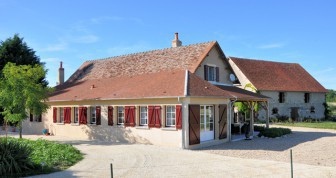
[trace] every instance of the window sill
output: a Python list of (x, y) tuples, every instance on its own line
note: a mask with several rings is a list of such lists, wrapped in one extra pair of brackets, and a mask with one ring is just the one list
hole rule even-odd
[(79, 126), (81, 124), (77, 123), (71, 123), (71, 126)]
[(116, 127), (120, 128), (124, 128), (124, 124), (117, 124)]
[(147, 126), (137, 126), (134, 128), (139, 129), (148, 130), (151, 129)]
[(92, 126), (97, 126), (97, 124), (95, 123), (90, 123), (87, 125)]
[(177, 131), (176, 127), (165, 127), (160, 129), (163, 129), (161, 130), (168, 131)]
[(66, 125), (63, 123), (55, 123), (58, 125)]

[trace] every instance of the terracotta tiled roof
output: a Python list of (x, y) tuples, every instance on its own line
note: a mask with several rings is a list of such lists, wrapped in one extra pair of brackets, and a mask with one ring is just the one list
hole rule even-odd
[(49, 101), (60, 101), (83, 100), (92, 100), (97, 99), (101, 100), (116, 99), (129, 99), (144, 98), (167, 97), (172, 97), (183, 96), (184, 94), (185, 71), (162, 71), (157, 73), (144, 74), (130, 77), (128, 76), (116, 77), (112, 78), (94, 79), (79, 81), (72, 83), (68, 82), (56, 87), (56, 91), (49, 97)]
[(213, 46), (218, 44), (216, 41), (196, 44), (185, 46), (177, 47), (132, 54), (121, 56), (114, 57), (98, 60), (93, 60), (84, 62), (80, 68), (69, 78), (68, 82), (73, 82), (79, 80), (96, 79), (116, 77), (125, 76), (130, 76), (139, 75), (147, 73), (155, 73), (160, 71), (173, 70), (188, 70), (192, 72), (196, 70), (198, 66)]
[(288, 63), (274, 62), (261, 60), (243, 59), (245, 58), (229, 57), (239, 68), (250, 81), (258, 90), (279, 91), (290, 91), (313, 92), (327, 92), (327, 90), (315, 79), (302, 67), (298, 64), (294, 63)]
[(56, 91), (49, 97), (49, 101), (62, 101), (85, 100), (98, 100), (125, 99), (155, 98), (184, 97), (182, 96), (201, 97), (218, 97), (232, 99), (236, 98), (245, 99), (259, 99), (264, 97), (255, 93), (246, 91), (233, 86), (220, 88), (213, 85), (190, 72), (188, 72), (188, 76), (187, 93), (185, 93), (185, 79), (186, 71), (181, 70), (177, 71), (163, 71), (155, 73), (144, 74), (130, 77), (126, 76), (110, 78), (86, 80), (70, 83), (68, 82), (56, 87)]

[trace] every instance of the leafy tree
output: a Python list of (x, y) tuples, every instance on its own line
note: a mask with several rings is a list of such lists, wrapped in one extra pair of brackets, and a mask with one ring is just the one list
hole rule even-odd
[(331, 89), (327, 91), (329, 92), (326, 94), (326, 98), (327, 102), (336, 102), (336, 91)]
[[(40, 58), (36, 55), (34, 50), (27, 45), (23, 40), (23, 38), (20, 38), (18, 34), (15, 34), (13, 38), (9, 38), (4, 41), (0, 41), (0, 72), (1, 72), (5, 65), (9, 62), (15, 63), (17, 65), (33, 65), (37, 64), (42, 66), (45, 64), (41, 62), (40, 63)], [(45, 76), (41, 76), (43, 77), (38, 80), (45, 86), (49, 85), (45, 78)]]
[(0, 80), (0, 105), (3, 109), (2, 115), (3, 115), (6, 122), (17, 123), (19, 127), (20, 133), (20, 138), (22, 138), (22, 121), (28, 117), (30, 113), (37, 115), (41, 114), (47, 110), (49, 106), (45, 103), (48, 98), (48, 93), (50, 89), (41, 84), (39, 80), (45, 77), (46, 71), (41, 65), (35, 64), (34, 66), (30, 65), (16, 65), (10, 62), (5, 65), (2, 71), (2, 76)]

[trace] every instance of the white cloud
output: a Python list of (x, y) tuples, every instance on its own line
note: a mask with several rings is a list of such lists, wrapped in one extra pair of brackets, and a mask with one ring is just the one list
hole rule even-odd
[(277, 48), (281, 48), (285, 45), (282, 43), (273, 43), (271, 44), (261, 45), (256, 48), (263, 49), (272, 49)]
[(67, 43), (63, 42), (61, 43), (49, 45), (45, 48), (42, 49), (42, 51), (54, 52), (57, 51), (62, 51), (68, 48), (66, 47), (68, 46)]
[(99, 37), (94, 35), (85, 35), (81, 36), (75, 37), (71, 40), (71, 42), (80, 43), (94, 43), (98, 41), (99, 39)]

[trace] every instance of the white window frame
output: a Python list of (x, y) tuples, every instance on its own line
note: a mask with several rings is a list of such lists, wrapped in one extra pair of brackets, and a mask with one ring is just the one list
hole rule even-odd
[[(79, 122), (79, 107), (74, 107), (74, 121), (72, 121), (76, 124), (80, 123)], [(77, 117), (77, 122), (76, 120)]]
[[(139, 115), (140, 123), (139, 121), (140, 126), (147, 126), (148, 124), (148, 107), (146, 106), (140, 106), (139, 112), (140, 110), (140, 117)], [(145, 112), (142, 111), (142, 108), (145, 108)], [(142, 114), (145, 114), (144, 119), (142, 115)], [(144, 121), (146, 122), (143, 122)]]
[(96, 106), (91, 106), (90, 109), (90, 124), (96, 124), (97, 119), (96, 116), (97, 116), (96, 113)]
[[(125, 120), (125, 107), (123, 106), (118, 106), (117, 109), (118, 107), (117, 114), (117, 124), (119, 125), (123, 125)], [(122, 114), (122, 116), (119, 115)], [(120, 122), (121, 121), (123, 122)]]
[[(200, 112), (200, 119), (201, 131), (202, 129), (202, 124), (203, 126), (204, 131), (215, 131), (213, 130), (215, 129), (214, 126), (215, 121), (214, 118), (214, 105), (200, 105), (201, 108), (199, 109), (203, 109), (204, 113)], [(208, 120), (210, 121), (208, 122), (209, 126), (209, 130), (207, 130), (206, 123), (204, 122), (206, 119), (208, 115), (210, 117), (208, 118), (213, 118)], [(210, 108), (210, 112), (208, 112), (208, 108)], [(212, 123), (212, 127), (211, 126)], [(210, 129), (212, 128), (212, 130)]]
[[(207, 67), (209, 68), (207, 70), (208, 74), (208, 78), (207, 76), (208, 80), (208, 81), (215, 82), (216, 82), (216, 75), (217, 77), (216, 72), (216, 66), (214, 65), (209, 65)], [(210, 68), (213, 69), (213, 80), (210, 80), (210, 76), (211, 72), (210, 73)]]
[(64, 107), (59, 107), (59, 123), (64, 123)]
[[(168, 127), (172, 127), (176, 126), (176, 106), (174, 105), (167, 105), (166, 108), (166, 126)], [(173, 110), (169, 111), (168, 107), (169, 108), (171, 107), (172, 110), (174, 107), (174, 112)], [(170, 117), (167, 116), (171, 115), (170, 116)], [(174, 118), (173, 116), (174, 114)], [(169, 122), (170, 120), (170, 124)]]

